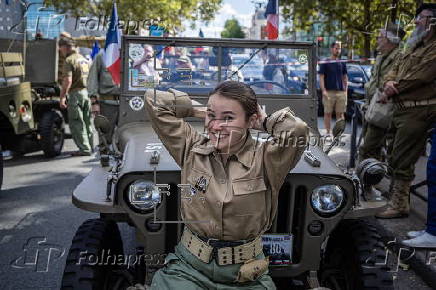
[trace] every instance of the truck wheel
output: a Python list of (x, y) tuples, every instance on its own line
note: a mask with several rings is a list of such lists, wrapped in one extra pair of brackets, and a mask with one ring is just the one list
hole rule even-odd
[(46, 157), (52, 157), (57, 156), (61, 153), (64, 141), (64, 136), (63, 119), (61, 113), (53, 110), (54, 111), (48, 111), (43, 114), (39, 122), (39, 130), (41, 137), (40, 143)]
[[(98, 289), (116, 289), (113, 286), (120, 283), (116, 272), (124, 259), (122, 239), (116, 222), (99, 219), (89, 219), (82, 224), (78, 229), (74, 237), (67, 257), (66, 264), (62, 278), (61, 289), (93, 290)], [(122, 257), (121, 261), (117, 258)]]
[(361, 290), (375, 290), (379, 289), (388, 290), (393, 290), (393, 279), (388, 266), (383, 264), (385, 260), (386, 254), (385, 248), (375, 227), (368, 222), (363, 220), (343, 220), (331, 235), (328, 244), (324, 260), (323, 259), (320, 275), (321, 285), (332, 289)]

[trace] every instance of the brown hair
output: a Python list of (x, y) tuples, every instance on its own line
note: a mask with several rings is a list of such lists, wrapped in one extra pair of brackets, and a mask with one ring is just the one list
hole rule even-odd
[(256, 95), (252, 88), (244, 83), (235, 81), (224, 81), (217, 86), (209, 95), (209, 97), (215, 94), (231, 99), (238, 101), (244, 109), (246, 116), (246, 120), (248, 120), (250, 116), (258, 112), (258, 104), (257, 100)]

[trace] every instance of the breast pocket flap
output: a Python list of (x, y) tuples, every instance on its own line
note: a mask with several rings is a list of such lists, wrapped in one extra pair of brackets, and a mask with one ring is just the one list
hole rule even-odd
[(233, 179), (232, 184), (234, 195), (243, 195), (255, 193), (255, 192), (266, 191), (266, 186), (263, 177), (257, 177), (259, 178), (244, 179), (240, 179), (234, 180)]

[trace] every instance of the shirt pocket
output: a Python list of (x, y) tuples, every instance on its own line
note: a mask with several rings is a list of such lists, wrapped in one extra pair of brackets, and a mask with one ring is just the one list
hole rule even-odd
[(240, 196), (247, 195), (255, 193), (262, 192), (266, 191), (266, 186), (263, 177), (256, 177), (258, 178), (241, 179), (233, 180), (232, 182), (233, 192), (235, 196)]
[(266, 197), (265, 197), (267, 189), (263, 177), (258, 177), (256, 178), (243, 179), (233, 180), (232, 182), (233, 194), (233, 198), (231, 203), (232, 211), (236, 215), (251, 215), (255, 216), (263, 221), (265, 213)]

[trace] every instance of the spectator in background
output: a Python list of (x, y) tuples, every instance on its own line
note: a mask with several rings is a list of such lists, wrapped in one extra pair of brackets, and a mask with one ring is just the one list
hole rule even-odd
[[(275, 82), (283, 86), (288, 87), (287, 82), (288, 76), (286, 72), (285, 66), (283, 65), (275, 54), (271, 53), (272, 54), (268, 54), (265, 65), (264, 66), (263, 75), (265, 79), (270, 81)], [(281, 94), (284, 93), (282, 88), (276, 85), (270, 84), (267, 83), (265, 88), (273, 93)]]
[[(72, 39), (61, 39), (59, 42), (59, 47), (65, 59), (62, 76), (63, 76), (62, 88), (60, 95), (60, 107), (63, 109), (68, 108), (68, 113), (69, 125), (73, 139), (79, 150), (71, 155), (76, 156), (90, 156), (93, 148), (93, 136), (91, 128), (91, 105), (86, 87), (89, 70), (89, 65), (87, 60), (83, 56), (79, 54)], [(68, 96), (68, 105), (66, 100)]]
[[(62, 86), (63, 77), (62, 75), (65, 58), (59, 48), (58, 53), (58, 82), (59, 86)], [(68, 34), (70, 33), (64, 31), (60, 33), (59, 37), (60, 41), (62, 39), (71, 39), (71, 34)]]
[[(387, 26), (386, 29), (381, 29), (377, 39), (377, 50), (379, 53), (376, 58), (376, 62), (372, 69), (371, 78), (369, 82), (365, 86), (366, 105), (368, 106), (372, 98), (374, 97), (378, 99), (378, 94), (382, 93), (383, 85), (383, 78), (392, 67), (395, 61), (400, 56), (400, 51), (399, 46), (400, 42), (405, 35), (405, 31), (400, 27), (392, 23)], [(367, 122), (364, 138), (364, 143), (359, 149), (359, 163), (365, 159), (370, 158), (381, 159), (381, 151), (388, 133), (388, 128), (380, 125)]]
[(331, 121), (333, 109), (336, 111), (336, 121), (338, 121), (345, 118), (344, 115), (347, 103), (347, 82), (348, 84), (347, 69), (345, 63), (339, 61), (341, 52), (341, 42), (335, 42), (331, 44), (331, 57), (324, 63), (320, 64), (320, 68), (319, 73), (320, 87), (322, 94), (322, 98), (324, 109), (324, 124), (327, 134), (331, 134)]
[[(407, 217), (410, 210), (410, 203), (409, 196), (411, 183), (414, 179), (415, 164), (421, 155), (427, 140), (427, 133), (436, 120), (436, 93), (435, 89), (436, 79), (436, 4), (423, 4), (417, 9), (415, 22), (416, 27), (412, 35), (413, 41), (408, 40), (409, 48), (395, 63), (384, 79), (384, 92), (380, 98), (380, 102), (386, 102), (388, 98), (392, 99), (394, 104), (393, 119), (395, 134), (392, 152), (388, 160), (388, 164), (392, 169), (392, 189), (390, 193), (391, 198), (385, 211), (376, 215), (380, 218), (394, 218)], [(428, 205), (432, 210), (436, 209), (436, 204), (429, 200)], [(408, 244), (411, 246), (420, 244), (418, 240)]]
[(153, 47), (150, 45), (144, 45), (143, 50), (144, 48), (144, 52), (142, 58), (138, 60), (133, 63), (133, 68), (138, 69), (140, 73), (142, 73), (146, 75), (147, 76), (154, 76), (157, 81), (159, 78), (159, 73), (155, 70), (161, 68), (160, 60), (156, 58), (156, 67), (153, 55)]
[(112, 140), (112, 135), (117, 122), (119, 103), (120, 88), (114, 83), (111, 75), (104, 64), (103, 52), (99, 52), (96, 56), (91, 66), (88, 78), (87, 87), (92, 104), (92, 112), (96, 115), (102, 115), (107, 118), (111, 126), (110, 132), (107, 132), (106, 136), (101, 136), (99, 131), (99, 145), (100, 161), (103, 166), (108, 165), (108, 158), (109, 150), (108, 145), (110, 145)]
[(432, 145), (431, 152), (428, 160), (427, 167), (427, 177), (428, 195), (428, 199), (427, 222), (427, 226), (425, 230), (408, 232), (407, 236), (411, 239), (401, 242), (405, 245), (410, 247), (425, 248), (436, 248), (436, 123), (433, 123), (433, 129), (431, 135)]

